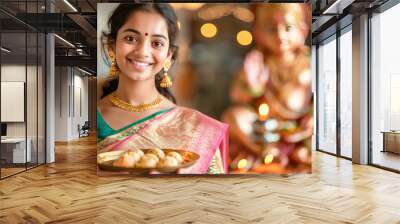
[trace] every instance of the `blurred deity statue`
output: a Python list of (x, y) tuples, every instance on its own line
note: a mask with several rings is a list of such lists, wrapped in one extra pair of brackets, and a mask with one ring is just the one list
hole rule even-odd
[(311, 21), (311, 14), (307, 4), (297, 3), (270, 3), (268, 4), (255, 4), (251, 6), (254, 14), (253, 35), (257, 46), (246, 56), (241, 70), (236, 76), (231, 89), (230, 96), (234, 105), (224, 112), (223, 120), (230, 124), (231, 158), (230, 168), (234, 171), (239, 170), (260, 173), (278, 173), (311, 172), (311, 139), (313, 123), (312, 111), (313, 107), (313, 101), (311, 87), (310, 51), (305, 42), (309, 33)]

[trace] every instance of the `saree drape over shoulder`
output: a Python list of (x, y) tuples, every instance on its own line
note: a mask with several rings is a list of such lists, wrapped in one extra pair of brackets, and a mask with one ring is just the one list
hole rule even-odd
[[(135, 148), (141, 149), (158, 147), (162, 148), (181, 149), (195, 152), (200, 155), (199, 159), (193, 166), (180, 170), (179, 173), (186, 174), (200, 174), (213, 173), (211, 168), (219, 165), (223, 172), (227, 173), (228, 151), (227, 125), (211, 118), (197, 111), (188, 108), (180, 107), (176, 107), (162, 113), (156, 113), (140, 122), (134, 122), (134, 125), (130, 125), (126, 128), (108, 136), (99, 137), (98, 147), (99, 153), (117, 150), (127, 150)], [(216, 162), (216, 157), (223, 159)]]

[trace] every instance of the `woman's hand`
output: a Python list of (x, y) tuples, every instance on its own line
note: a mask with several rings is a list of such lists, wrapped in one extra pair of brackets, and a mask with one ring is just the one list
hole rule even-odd
[(247, 82), (252, 91), (256, 92), (263, 91), (265, 85), (268, 79), (268, 68), (266, 67), (264, 63), (264, 59), (263, 55), (260, 51), (256, 50), (253, 50), (249, 53), (248, 53), (244, 61), (244, 70)]

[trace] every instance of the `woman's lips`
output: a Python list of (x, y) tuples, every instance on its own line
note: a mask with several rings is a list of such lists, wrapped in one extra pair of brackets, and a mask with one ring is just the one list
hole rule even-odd
[(127, 59), (131, 66), (136, 70), (141, 72), (143, 71), (152, 65), (152, 63), (148, 62), (139, 61), (137, 60)]

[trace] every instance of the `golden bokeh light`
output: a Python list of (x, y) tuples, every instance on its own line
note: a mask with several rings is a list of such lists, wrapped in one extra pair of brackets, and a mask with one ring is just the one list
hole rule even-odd
[(249, 31), (243, 30), (239, 32), (238, 31), (236, 38), (238, 43), (243, 46), (246, 46), (251, 44), (253, 39), (251, 33)]
[(207, 38), (211, 38), (214, 37), (217, 33), (217, 28), (214, 24), (210, 23), (206, 23), (202, 25), (200, 30), (202, 35)]
[(269, 111), (269, 107), (268, 104), (264, 103), (260, 105), (259, 108), (259, 115), (264, 116), (268, 115)]
[(265, 164), (269, 164), (273, 161), (274, 157), (274, 155), (270, 154), (269, 154), (265, 156), (264, 162)]
[(237, 167), (240, 169), (246, 168), (247, 166), (247, 160), (246, 159), (243, 159), (239, 160)]

